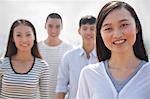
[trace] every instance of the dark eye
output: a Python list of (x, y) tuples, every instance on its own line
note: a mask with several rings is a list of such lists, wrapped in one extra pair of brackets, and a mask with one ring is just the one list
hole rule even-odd
[(88, 30), (86, 29), (88, 28), (83, 28), (84, 31)]
[(94, 28), (90, 28), (91, 31), (94, 31), (96, 29)]
[(31, 34), (29, 33), (25, 36), (31, 36)]
[(123, 28), (127, 27), (129, 24), (125, 23), (123, 25), (122, 23), (120, 27)]
[(60, 28), (60, 25), (57, 25), (56, 28)]
[(109, 31), (109, 32), (113, 30), (113, 29), (109, 27), (110, 28), (105, 28), (104, 31)]
[(52, 28), (52, 25), (48, 25), (49, 28)]
[(18, 34), (15, 36), (19, 37), (22, 35)]

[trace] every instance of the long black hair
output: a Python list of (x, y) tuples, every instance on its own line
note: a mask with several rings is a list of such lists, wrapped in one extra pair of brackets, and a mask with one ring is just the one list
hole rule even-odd
[(5, 57), (10, 57), (16, 54), (17, 53), (17, 49), (15, 44), (13, 40), (13, 38), (14, 28), (22, 24), (27, 26), (31, 27), (31, 28), (33, 32), (35, 37), (34, 44), (31, 50), (31, 52), (33, 56), (38, 58), (42, 58), (39, 52), (37, 44), (36, 31), (32, 23), (29, 21), (25, 19), (19, 19), (15, 21), (14, 21), (10, 29), (9, 36), (8, 40), (7, 47), (5, 55)]
[(111, 52), (105, 45), (102, 39), (100, 31), (102, 26), (102, 24), (104, 20), (109, 13), (115, 9), (118, 9), (123, 7), (124, 8), (128, 10), (133, 18), (134, 18), (138, 32), (136, 35), (136, 40), (133, 46), (133, 51), (134, 49), (135, 56), (142, 60), (148, 61), (148, 56), (146, 50), (144, 46), (142, 34), (142, 29), (141, 24), (137, 15), (134, 9), (128, 4), (124, 2), (120, 1), (111, 1), (109, 2), (105, 5), (103, 7), (100, 11), (97, 18), (96, 31), (96, 47), (98, 59), (99, 61), (103, 61), (110, 58), (111, 56)]

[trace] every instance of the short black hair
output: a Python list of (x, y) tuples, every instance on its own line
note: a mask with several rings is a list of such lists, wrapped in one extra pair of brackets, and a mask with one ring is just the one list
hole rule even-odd
[(79, 22), (79, 27), (81, 27), (81, 25), (90, 24), (96, 24), (96, 18), (94, 16), (90, 15), (85, 15), (87, 16), (82, 17)]
[(62, 24), (62, 17), (57, 13), (51, 13), (47, 16), (46, 21), (47, 23), (48, 19), (49, 18), (53, 18), (60, 19)]

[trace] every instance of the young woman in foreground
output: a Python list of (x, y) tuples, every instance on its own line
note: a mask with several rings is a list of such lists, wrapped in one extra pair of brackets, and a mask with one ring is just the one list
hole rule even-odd
[(81, 73), (79, 81), (79, 85), (77, 95), (77, 99), (149, 99), (150, 95), (150, 64), (148, 61), (148, 57), (143, 43), (142, 34), (142, 30), (140, 22), (138, 17), (136, 13), (132, 7), (128, 4), (124, 2), (120, 1), (112, 1), (108, 3), (107, 3), (101, 10), (98, 16), (97, 21), (97, 25), (96, 29), (97, 29), (96, 39), (97, 53), (99, 61), (100, 62), (94, 65), (90, 65), (84, 68)]

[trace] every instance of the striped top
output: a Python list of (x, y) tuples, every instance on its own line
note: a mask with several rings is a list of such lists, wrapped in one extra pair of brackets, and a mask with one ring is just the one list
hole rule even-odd
[[(39, 99), (48, 99), (49, 93), (49, 88), (48, 90), (49, 82), (49, 69), (47, 63), (41, 59), (37, 58), (36, 57), (33, 63), (32, 68), (26, 73), (19, 73), (15, 72), (11, 64), (10, 60), (11, 59), (7, 57), (3, 59), (2, 59), (0, 63), (0, 93), (0, 98), (5, 99)], [(37, 90), (41, 91), (40, 92), (40, 96), (37, 97)]]
[(49, 86), (49, 90), (50, 98), (48, 99), (55, 99), (55, 92), (57, 80), (58, 67), (60, 63), (62, 57), (65, 52), (72, 48), (72, 46), (64, 42), (63, 42), (57, 46), (48, 46), (48, 45), (43, 42), (45, 41), (42, 41), (38, 43), (38, 44), (40, 51), (41, 54), (44, 59), (49, 65), (50, 73), (49, 71), (50, 77)]

